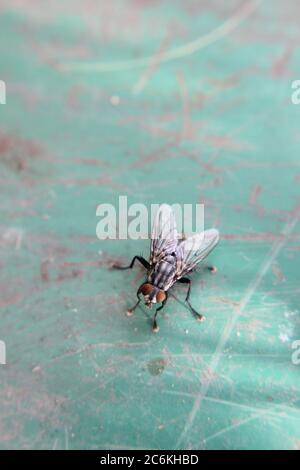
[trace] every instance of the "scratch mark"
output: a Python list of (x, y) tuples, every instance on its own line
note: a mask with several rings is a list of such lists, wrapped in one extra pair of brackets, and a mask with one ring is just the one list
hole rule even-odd
[(241, 422), (236, 423), (221, 430), (209, 436), (202, 441), (204, 443), (206, 443), (211, 440), (231, 430), (236, 429), (242, 425), (243, 425), (260, 417), (265, 415), (266, 413), (263, 412), (250, 417), (240, 421)]
[[(159, 62), (163, 63), (191, 55), (200, 50), (212, 44), (231, 33), (257, 9), (262, 1), (262, 0), (251, 0), (239, 7), (237, 10), (230, 18), (221, 25), (195, 40), (165, 52), (160, 57)], [(110, 72), (120, 70), (126, 70), (138, 67), (142, 67), (150, 65), (154, 60), (153, 55), (137, 59), (109, 62), (89, 62), (81, 63), (71, 62), (64, 64), (57, 64), (56, 68), (60, 71), (98, 72), (99, 73)]]
[[(144, 450), (144, 448), (142, 447), (132, 447), (132, 445), (124, 444), (119, 444), (103, 443), (101, 447), (106, 449), (117, 450), (134, 450), (132, 451), (139, 450)], [(153, 450), (156, 448), (152, 447), (154, 448), (149, 447), (149, 450)]]
[(163, 41), (159, 48), (157, 52), (153, 57), (145, 71), (143, 72), (138, 81), (134, 86), (132, 91), (133, 95), (137, 95), (141, 93), (144, 89), (149, 81), (151, 77), (159, 66), (162, 56), (170, 41), (170, 39), (168, 35)]
[(57, 437), (54, 441), (53, 445), (52, 450), (56, 450), (58, 441), (58, 439)]
[(68, 431), (67, 427), (65, 427), (65, 450), (69, 450), (69, 438)]
[(232, 305), (234, 307), (235, 307), (239, 306), (240, 302), (236, 301), (233, 300), (225, 297), (221, 297), (213, 296), (208, 298), (210, 299), (209, 300), (220, 303)]
[(277, 262), (274, 262), (272, 266), (272, 271), (277, 280), (277, 282), (283, 282), (285, 279), (285, 277), (279, 266)]
[(252, 242), (266, 242), (284, 241), (299, 240), (299, 233), (295, 234), (292, 238), (291, 234), (275, 234), (266, 232), (264, 233), (258, 233), (238, 234), (230, 233), (226, 234), (226, 233), (221, 235), (221, 239), (232, 241), (238, 241), (245, 242), (243, 241)]
[[(244, 410), (244, 411), (248, 411), (262, 414), (263, 413), (269, 414), (269, 415), (277, 418), (290, 419), (300, 421), (300, 415), (299, 417), (294, 414), (297, 409), (283, 405), (278, 405), (278, 411), (269, 410), (266, 408), (261, 408), (247, 405), (227, 400), (205, 396), (202, 401), (206, 401), (214, 403), (232, 407)], [(164, 393), (177, 396), (191, 398), (195, 398), (195, 394), (187, 392), (176, 391), (172, 390), (164, 390), (163, 394)], [(286, 411), (287, 412), (291, 413), (290, 416), (286, 415)], [(298, 414), (300, 412), (297, 410)]]
[[(222, 356), (222, 351), (226, 344), (228, 339), (240, 316), (244, 311), (263, 279), (280, 252), (286, 244), (287, 239), (286, 237), (291, 234), (295, 226), (299, 219), (299, 208), (295, 213), (293, 218), (285, 225), (282, 232), (285, 237), (281, 240), (273, 244), (273, 245), (265, 260), (261, 266), (256, 276), (249, 285), (239, 305), (235, 311), (232, 317), (227, 323), (224, 330), (209, 366), (208, 366), (210, 370), (215, 371)], [(211, 380), (207, 380), (200, 388), (199, 393), (195, 396), (194, 404), (190, 413), (187, 418), (186, 423), (177, 441), (176, 446), (177, 448), (181, 446), (192, 426), (199, 410), (203, 399), (209, 390)]]
[(40, 269), (41, 278), (44, 282), (48, 282), (50, 280), (49, 269), (49, 260), (44, 260), (41, 262)]
[(191, 117), (190, 111), (190, 107), (188, 95), (188, 90), (183, 76), (180, 72), (177, 77), (179, 83), (181, 99), (182, 103), (182, 128), (181, 139), (184, 140), (193, 139), (193, 123)]
[(293, 50), (289, 47), (283, 54), (283, 55), (279, 57), (273, 65), (272, 67), (271, 74), (273, 78), (280, 78), (284, 76), (286, 74), (288, 74), (288, 65), (292, 57)]
[[(90, 362), (94, 368), (95, 372), (98, 373), (101, 369), (96, 360), (95, 359), (94, 355), (90, 354), (93, 352), (89, 349), (88, 350), (88, 357)], [(81, 339), (78, 335), (74, 334), (74, 337), (82, 350), (86, 347), (81, 340)]]
[(249, 202), (251, 205), (255, 205), (257, 201), (258, 197), (260, 194), (262, 190), (262, 187), (260, 185), (256, 185), (252, 190), (250, 195), (250, 199)]

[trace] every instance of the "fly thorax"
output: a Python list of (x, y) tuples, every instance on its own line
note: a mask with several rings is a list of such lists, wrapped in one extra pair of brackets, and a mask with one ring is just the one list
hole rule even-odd
[(160, 262), (156, 265), (154, 271), (150, 275), (150, 281), (152, 284), (160, 289), (163, 289), (167, 286), (174, 275), (176, 270), (176, 261), (175, 257), (170, 255), (166, 257)]

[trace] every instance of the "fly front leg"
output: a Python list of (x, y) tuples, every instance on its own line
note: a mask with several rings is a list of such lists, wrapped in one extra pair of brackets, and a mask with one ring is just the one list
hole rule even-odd
[(189, 299), (191, 291), (191, 286), (192, 284), (190, 279), (186, 278), (182, 278), (177, 281), (177, 282), (185, 284), (188, 284), (188, 288), (186, 297), (185, 301), (186, 301), (191, 311), (197, 319), (197, 320), (201, 321), (205, 320), (205, 316), (199, 313), (194, 309), (190, 303)]
[(139, 288), (136, 295), (137, 295), (137, 299), (138, 299), (136, 303), (132, 308), (128, 309), (126, 313), (128, 317), (129, 316), (132, 316), (135, 310), (141, 301), (140, 295), (141, 289), (143, 285), (143, 283)]
[(159, 328), (157, 324), (156, 318), (159, 311), (162, 310), (165, 305), (167, 301), (168, 297), (166, 297), (162, 304), (159, 308), (157, 308), (155, 313), (154, 316), (153, 320), (153, 324), (152, 328), (153, 332), (157, 333), (159, 330)]
[(139, 297), (138, 300), (135, 305), (131, 308), (127, 310), (126, 314), (128, 315), (126, 316), (132, 316), (134, 312), (134, 311), (141, 301), (141, 300)]
[(142, 257), (140, 256), (134, 256), (134, 257), (131, 262), (128, 266), (121, 266), (114, 264), (112, 267), (116, 269), (124, 270), (128, 269), (132, 269), (136, 260), (138, 261), (148, 270), (150, 269), (150, 265), (148, 261)]

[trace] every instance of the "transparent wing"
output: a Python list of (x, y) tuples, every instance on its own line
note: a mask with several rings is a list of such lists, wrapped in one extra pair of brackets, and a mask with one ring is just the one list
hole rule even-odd
[(178, 243), (178, 236), (176, 228), (176, 224), (174, 214), (171, 206), (166, 204), (162, 204), (159, 208), (156, 215), (154, 220), (151, 238), (151, 242), (150, 263), (152, 265), (156, 263), (167, 255), (173, 253), (171, 252), (176, 252), (176, 248)]
[(177, 267), (177, 279), (183, 276), (196, 267), (213, 249), (217, 244), (219, 240), (219, 232), (215, 229), (209, 229), (179, 242), (176, 249)]

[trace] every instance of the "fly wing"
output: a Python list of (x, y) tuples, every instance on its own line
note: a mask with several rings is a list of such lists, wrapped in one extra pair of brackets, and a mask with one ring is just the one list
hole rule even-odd
[(178, 243), (178, 236), (174, 214), (171, 206), (166, 204), (162, 204), (159, 208), (154, 220), (151, 238), (151, 242), (150, 263), (152, 266), (169, 254), (176, 252), (176, 248)]
[(180, 278), (195, 268), (213, 249), (217, 244), (219, 240), (219, 232), (215, 229), (209, 229), (179, 242), (176, 250), (177, 266), (177, 271), (176, 275), (178, 280)]

